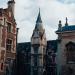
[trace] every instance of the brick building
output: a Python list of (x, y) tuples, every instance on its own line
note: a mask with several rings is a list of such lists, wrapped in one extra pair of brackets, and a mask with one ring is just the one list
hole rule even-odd
[(8, 0), (8, 7), (4, 9), (2, 8), (0, 8), (0, 75), (11, 75), (12, 71), (11, 69), (13, 68), (12, 65), (13, 67), (13, 63), (15, 59), (16, 53), (16, 23), (14, 17), (14, 11), (15, 1), (14, 0), (10, 0), (9, 2)]

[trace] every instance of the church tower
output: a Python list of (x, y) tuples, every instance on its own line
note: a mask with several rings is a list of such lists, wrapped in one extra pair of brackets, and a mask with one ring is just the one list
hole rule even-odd
[(44, 67), (45, 64), (45, 60), (44, 62), (45, 58), (44, 60), (46, 52), (46, 44), (47, 44), (46, 40), (45, 29), (43, 27), (41, 18), (40, 14), (40, 10), (38, 16), (39, 17), (37, 17), (35, 29), (34, 28), (33, 33), (31, 39), (31, 75), (43, 75), (43, 74), (45, 70), (45, 65)]

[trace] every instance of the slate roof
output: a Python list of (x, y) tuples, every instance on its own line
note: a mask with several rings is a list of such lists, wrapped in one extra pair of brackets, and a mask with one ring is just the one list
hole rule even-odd
[[(30, 42), (26, 42), (24, 43), (18, 43), (17, 46), (17, 51), (24, 51), (22, 50), (30, 52), (31, 48), (31, 43)], [(57, 40), (49, 40), (51, 41), (47, 41), (47, 50), (50, 49), (54, 50), (55, 53), (57, 50)]]
[(62, 30), (58, 30), (55, 32), (62, 32), (71, 31), (75, 31), (75, 25), (70, 25), (72, 26), (66, 26), (62, 27)]
[(40, 12), (40, 9), (39, 12), (36, 22), (37, 23), (42, 23)]
[(31, 49), (31, 43), (30, 42), (27, 42), (23, 43), (18, 43), (17, 46), (17, 51), (24, 51), (22, 50), (27, 51), (29, 52)]

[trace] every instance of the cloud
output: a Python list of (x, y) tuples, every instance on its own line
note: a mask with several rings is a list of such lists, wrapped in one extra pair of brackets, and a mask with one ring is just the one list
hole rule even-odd
[[(19, 29), (18, 42), (21, 42), (30, 41), (32, 33), (33, 33), (33, 29), (34, 29), (37, 17), (39, 11), (39, 7), (40, 7), (41, 17), (42, 17), (43, 25), (45, 29), (47, 38), (47, 40), (50, 40), (57, 39), (57, 34), (56, 36), (55, 32), (58, 28), (58, 21), (61, 20), (62, 20), (62, 23), (64, 27), (65, 21), (65, 17), (68, 17), (68, 22), (71, 26), (72, 23), (74, 26), (75, 22), (75, 0), (14, 0), (16, 1), (15, 10), (15, 16), (17, 24), (17, 27), (21, 28)], [(6, 1), (8, 0), (3, 0)], [(5, 7), (5, 4), (4, 5)]]
[[(57, 39), (57, 35), (55, 34), (55, 30), (57, 30), (58, 26), (58, 20), (60, 20), (61, 18), (63, 26), (65, 23), (65, 17), (68, 17), (69, 23), (70, 24), (75, 24), (75, 20), (74, 15), (75, 17), (74, 12), (75, 14), (75, 7), (74, 9), (75, 5), (71, 2), (70, 4), (66, 3), (67, 2), (69, 1), (63, 2), (63, 3), (57, 0), (34, 0), (36, 1), (32, 0), (33, 1), (29, 0), (25, 0), (25, 2), (24, 0), (22, 5), (20, 1), (20, 6), (19, 4), (17, 5), (21, 8), (17, 11), (24, 11), (19, 13), (18, 12), (19, 16), (17, 15), (19, 19), (20, 16), (20, 20), (18, 19), (19, 23), (18, 25), (19, 27), (20, 25), (19, 38), (19, 42), (28, 41), (30, 41), (31, 36), (34, 28), (38, 12), (39, 7), (40, 7), (42, 20), (43, 20), (43, 25), (45, 29), (47, 38), (47, 40), (50, 40)], [(21, 38), (25, 37), (24, 38), (24, 39)], [(17, 1), (16, 3), (18, 3)], [(20, 24), (19, 22), (21, 22)], [(21, 33), (22, 31), (22, 35)], [(16, 8), (17, 10), (17, 7)]]
[(57, 0), (63, 3), (72, 4), (70, 3), (75, 3), (75, 0)]

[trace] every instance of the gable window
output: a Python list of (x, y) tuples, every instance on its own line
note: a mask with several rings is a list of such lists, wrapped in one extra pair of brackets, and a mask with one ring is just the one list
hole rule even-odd
[(11, 24), (9, 23), (7, 23), (7, 32), (11, 32), (12, 30)]
[(75, 43), (71, 42), (70, 41), (67, 45), (66, 43), (66, 57), (67, 63), (75, 63)]
[(6, 48), (6, 50), (11, 51), (12, 47), (12, 40), (11, 39), (7, 39)]

